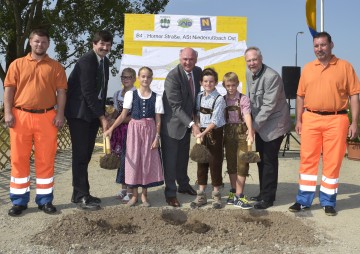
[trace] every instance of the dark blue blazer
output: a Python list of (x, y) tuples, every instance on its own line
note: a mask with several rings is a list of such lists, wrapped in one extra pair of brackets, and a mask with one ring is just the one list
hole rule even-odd
[(65, 115), (68, 118), (76, 118), (91, 122), (94, 118), (98, 118), (104, 114), (105, 110), (105, 104), (108, 86), (109, 74), (109, 60), (106, 56), (104, 59), (105, 77), (105, 91), (101, 100), (98, 98), (97, 87), (97, 76), (98, 62), (96, 54), (93, 49), (78, 59), (78, 60), (68, 79), (67, 102), (66, 100)]

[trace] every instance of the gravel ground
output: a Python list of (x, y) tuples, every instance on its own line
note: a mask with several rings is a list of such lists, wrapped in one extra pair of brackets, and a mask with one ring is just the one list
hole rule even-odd
[[(54, 203), (59, 210), (55, 215), (48, 215), (39, 210), (34, 202), (35, 190), (32, 188), (30, 206), (20, 217), (14, 218), (6, 214), (11, 205), (8, 196), (8, 190), (10, 169), (0, 170), (0, 253), (233, 253), (237, 252), (244, 253), (360, 253), (360, 245), (358, 237), (360, 221), (357, 217), (360, 211), (360, 189), (358, 185), (360, 174), (359, 162), (344, 159), (341, 175), (337, 207), (339, 214), (334, 217), (326, 216), (320, 206), (317, 197), (311, 210), (295, 214), (286, 210), (293, 203), (297, 190), (297, 183), (299, 160), (298, 151), (287, 151), (284, 157), (280, 157), (279, 183), (277, 197), (274, 206), (264, 211), (259, 211), (254, 209), (245, 211), (225, 204), (227, 192), (229, 188), (228, 176), (224, 176), (225, 186), (223, 192), (224, 209), (214, 211), (211, 207), (211, 198), (205, 207), (193, 210), (189, 205), (194, 197), (180, 193), (178, 197), (182, 204), (182, 208), (173, 208), (166, 205), (163, 194), (164, 186), (149, 189), (149, 197), (152, 207), (148, 208), (137, 206), (129, 208), (119, 203), (115, 196), (119, 188), (114, 182), (116, 171), (98, 168), (101, 149), (97, 148), (94, 154), (89, 172), (92, 195), (102, 197), (102, 209), (95, 212), (85, 212), (77, 209), (75, 205), (70, 203), (71, 191), (71, 151), (63, 151), (58, 154), (56, 163), (55, 190), (55, 198)], [(251, 177), (247, 180), (246, 193), (249, 197), (258, 194), (258, 178), (256, 165), (252, 164), (250, 170)], [(189, 172), (193, 185), (196, 175), (196, 163), (189, 162)], [(291, 149), (299, 149), (292, 142)], [(211, 189), (207, 189), (210, 198)], [(227, 168), (225, 160), (223, 168)]]

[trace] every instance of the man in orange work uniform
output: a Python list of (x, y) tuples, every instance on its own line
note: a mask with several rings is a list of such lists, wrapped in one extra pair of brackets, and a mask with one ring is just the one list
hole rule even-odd
[(55, 213), (57, 208), (52, 204), (53, 198), (54, 174), (54, 163), (57, 147), (57, 133), (64, 123), (64, 110), (66, 98), (67, 81), (65, 71), (62, 65), (48, 56), (46, 52), (49, 46), (49, 35), (47, 31), (42, 29), (35, 29), (30, 33), (29, 42), (32, 51), (27, 55), (12, 62), (8, 69), (4, 84), (5, 89), (4, 93), (5, 125), (10, 128), (11, 160), (10, 198), (13, 205), (8, 214), (12, 216), (18, 216), (26, 209), (30, 198), (30, 157), (33, 144), (35, 148), (36, 190), (36, 196), (35, 201), (39, 209), (49, 214)]
[[(351, 139), (357, 137), (358, 133), (359, 101), (360, 85), (359, 80), (351, 64), (344, 60), (338, 58), (332, 54), (333, 43), (330, 35), (325, 32), (321, 32), (313, 37), (314, 52), (317, 59), (305, 65), (299, 83), (296, 106), (297, 108), (297, 116), (296, 131), (301, 137), (301, 159), (299, 173), (299, 190), (296, 199), (296, 203), (288, 208), (292, 212), (296, 212), (310, 208), (315, 195), (317, 179), (319, 159), (322, 151), (323, 157), (323, 167), (319, 198), (320, 204), (323, 208), (326, 215), (333, 216), (337, 214), (335, 209), (340, 168), (346, 149), (346, 140), (347, 136)], [(349, 120), (347, 114), (348, 102), (350, 98), (352, 118), (352, 122), (349, 128)]]

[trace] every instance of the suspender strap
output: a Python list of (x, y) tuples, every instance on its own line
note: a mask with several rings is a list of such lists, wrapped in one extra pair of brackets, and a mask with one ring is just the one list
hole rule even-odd
[(231, 106), (227, 106), (226, 94), (224, 97), (226, 104), (225, 115), (227, 122), (229, 119), (229, 111), (236, 111), (234, 110), (238, 111), (239, 120), (242, 122), (244, 122), (241, 112), (240, 102), (242, 94), (240, 92), (240, 98), (236, 100), (238, 100), (238, 105), (240, 106), (234, 106), (236, 105)]
[[(212, 105), (212, 108), (211, 109), (203, 107), (200, 106), (200, 111), (201, 113), (206, 114), (210, 114), (210, 118), (212, 117), (212, 113), (213, 113), (216, 101), (221, 95), (218, 95), (215, 99)], [(200, 104), (201, 106), (201, 103), (203, 95), (201, 93), (200, 98)]]

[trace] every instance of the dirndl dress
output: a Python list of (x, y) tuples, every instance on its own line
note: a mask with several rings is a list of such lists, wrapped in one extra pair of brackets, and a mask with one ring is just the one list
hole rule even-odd
[[(134, 92), (132, 106), (132, 118), (128, 125), (126, 154), (125, 163), (125, 182), (130, 188), (139, 187), (147, 188), (162, 185), (164, 184), (164, 180), (162, 164), (161, 162), (159, 149), (151, 149), (151, 146), (156, 136), (156, 127), (154, 118), (155, 116), (155, 104), (156, 94), (154, 93), (147, 99), (140, 98), (136, 90)], [(145, 117), (142, 116), (143, 112), (145, 112)]]

